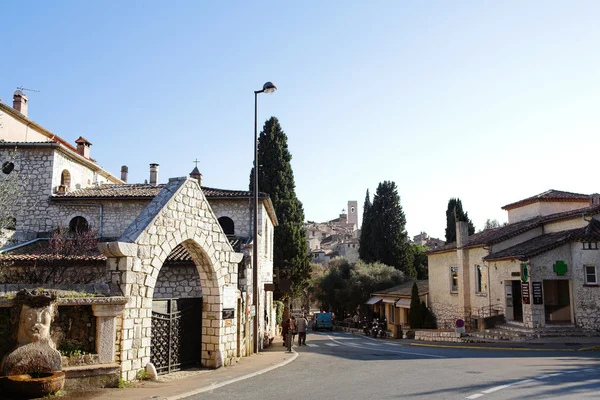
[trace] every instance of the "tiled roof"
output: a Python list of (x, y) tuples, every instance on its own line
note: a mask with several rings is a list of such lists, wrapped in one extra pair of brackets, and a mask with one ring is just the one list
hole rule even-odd
[[(593, 206), (549, 215), (541, 217), (537, 217), (515, 223), (505, 225), (501, 227), (489, 229), (474, 234), (468, 237), (466, 247), (475, 247), (485, 245), (490, 245), (501, 242), (508, 239), (519, 235), (530, 230), (540, 227), (545, 223), (553, 222), (576, 217), (580, 217), (583, 215), (594, 215), (600, 213), (600, 206)], [(432, 254), (455, 250), (456, 248), (456, 242), (452, 242), (427, 252), (426, 254)]]
[(600, 241), (600, 220), (592, 219), (589, 224), (585, 227), (542, 235), (529, 240), (506, 249), (490, 254), (483, 259), (487, 261), (510, 258), (529, 258), (538, 255), (567, 243), (575, 241)]
[(522, 206), (536, 202), (560, 201), (562, 202), (567, 201), (589, 201), (590, 195), (561, 191), (552, 189), (537, 195), (503, 206), (502, 209), (509, 210), (517, 207)]
[[(48, 239), (42, 239), (28, 245), (20, 247), (5, 253), (0, 254), (0, 260), (16, 262), (24, 262), (29, 263), (45, 259), (50, 255), (49, 244)], [(106, 262), (106, 257), (95, 247), (83, 254), (75, 256), (63, 257), (57, 257), (62, 260), (76, 262)], [(192, 258), (183, 246), (180, 244), (174, 248), (165, 261), (166, 262), (192, 262)], [(241, 252), (244, 245), (250, 242), (250, 238), (228, 236), (229, 241), (235, 251)]]
[[(412, 297), (412, 285), (416, 281), (412, 280), (404, 283), (400, 285), (371, 294), (374, 295), (381, 295), (403, 297)], [(429, 289), (428, 280), (417, 280), (416, 282), (418, 287), (419, 295), (429, 294)]]
[[(98, 186), (70, 191), (63, 195), (52, 195), (53, 200), (74, 198), (81, 199), (122, 199), (126, 198), (145, 199), (152, 199), (164, 188), (165, 184), (152, 185), (148, 184), (104, 184)], [(202, 187), (202, 191), (207, 198), (217, 199), (226, 198), (248, 198), (253, 196), (252, 191), (231, 190), (219, 189), (207, 187)], [(263, 199), (269, 196), (265, 193), (260, 192), (259, 197)]]

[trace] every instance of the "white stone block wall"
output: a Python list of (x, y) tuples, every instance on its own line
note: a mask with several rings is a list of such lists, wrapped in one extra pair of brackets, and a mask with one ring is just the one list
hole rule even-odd
[(158, 276), (154, 290), (153, 299), (183, 298), (193, 298), (202, 297), (202, 290), (199, 273), (195, 265), (173, 265), (165, 264), (161, 269)]

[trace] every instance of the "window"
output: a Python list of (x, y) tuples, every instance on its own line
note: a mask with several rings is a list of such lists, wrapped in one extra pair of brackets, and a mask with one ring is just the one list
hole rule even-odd
[(393, 323), (395, 322), (395, 304), (391, 304), (389, 307), (390, 313), (390, 322)]
[(488, 274), (487, 267), (477, 265), (476, 268), (476, 292), (479, 293), (487, 293), (487, 288)]
[(598, 242), (583, 242), (583, 249), (586, 250), (598, 250)]
[(450, 285), (451, 283), (450, 291), (453, 292), (458, 292), (458, 267), (456, 266), (451, 266), (450, 269)]
[(584, 268), (585, 280), (585, 284), (590, 285), (598, 285), (597, 274), (596, 266), (592, 265), (585, 265)]
[(227, 235), (233, 235), (235, 234), (234, 223), (232, 219), (228, 217), (225, 216), (223, 217), (218, 218), (218, 221), (222, 228), (224, 233)]
[(69, 230), (74, 233), (77, 232), (85, 232), (89, 230), (89, 226), (88, 221), (83, 217), (79, 216), (72, 218), (69, 224)]
[(68, 190), (70, 188), (71, 180), (71, 176), (68, 170), (63, 170), (61, 176), (61, 186), (65, 186)]

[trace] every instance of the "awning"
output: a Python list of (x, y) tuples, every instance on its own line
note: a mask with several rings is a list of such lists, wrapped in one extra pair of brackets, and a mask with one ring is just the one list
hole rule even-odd
[(400, 299), (396, 301), (396, 307), (401, 308), (406, 308), (410, 309), (410, 305), (411, 301), (410, 299)]
[(370, 298), (365, 304), (370, 305), (376, 304), (377, 303), (383, 300), (383, 298), (382, 297), (374, 296)]
[(393, 304), (397, 301), (394, 299), (388, 298), (384, 298), (382, 299), (383, 303)]

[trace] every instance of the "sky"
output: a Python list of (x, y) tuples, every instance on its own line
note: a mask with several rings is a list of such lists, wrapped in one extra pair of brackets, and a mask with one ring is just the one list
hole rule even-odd
[(198, 159), (204, 186), (247, 190), (253, 158), (254, 91), (270, 80), (279, 88), (273, 95), (258, 95), (259, 130), (267, 118), (276, 115), (288, 137), (298, 198), (303, 202), (307, 221), (326, 221), (337, 217), (349, 200), (357, 200), (361, 214), (367, 188), (373, 196), (379, 183), (387, 179), (396, 182), (410, 237), (422, 232), (444, 239), (448, 199), (458, 197), (479, 231), (488, 219), (508, 220), (503, 205), (552, 189), (590, 194), (600, 191), (595, 171), (600, 127), (600, 3), (595, 1), (457, 1), (307, 1), (301, 2), (225, 1), (41, 1), (3, 2), (0, 11), (1, 43), (0, 100), (11, 105), (13, 92), (18, 86), (40, 91), (29, 93), (29, 118), (71, 142), (84, 135), (92, 144), (91, 155), (106, 169), (119, 177), (121, 164), (129, 166), (129, 183), (142, 183), (149, 178), (149, 163), (160, 163), (159, 182), (189, 174)]

